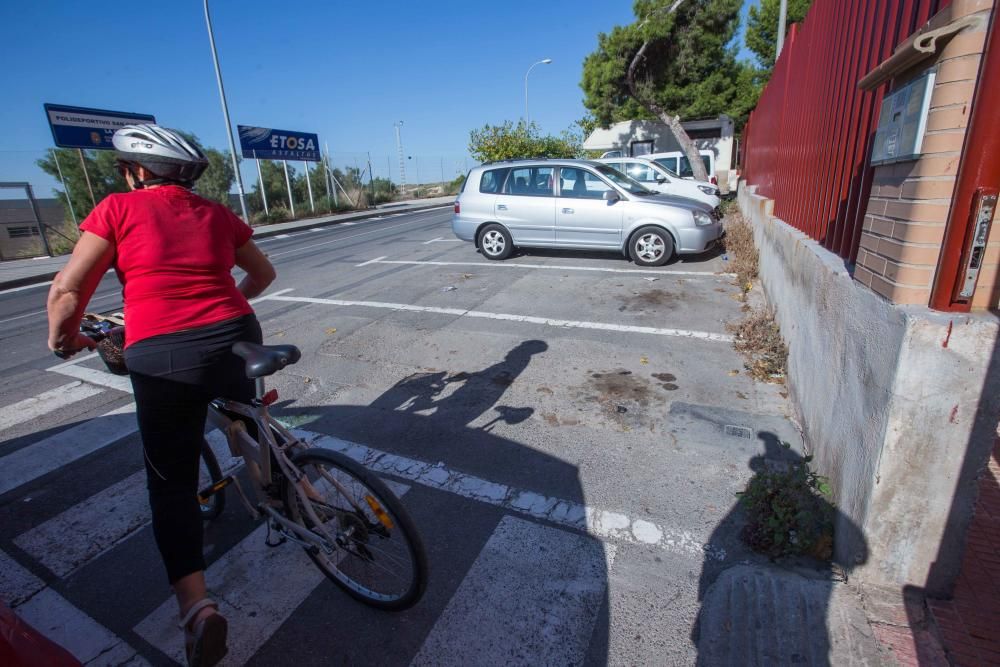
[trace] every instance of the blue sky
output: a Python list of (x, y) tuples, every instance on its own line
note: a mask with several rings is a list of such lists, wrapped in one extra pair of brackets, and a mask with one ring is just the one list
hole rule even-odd
[[(336, 162), (351, 163), (370, 150), (377, 176), (397, 167), (393, 123), (402, 119), (404, 152), (420, 160), (421, 181), (436, 180), (464, 171), (469, 129), (523, 115), (525, 70), (538, 59), (552, 58), (554, 63), (533, 68), (529, 82), (530, 117), (546, 132), (559, 133), (585, 114), (579, 84), (582, 61), (596, 46), (596, 34), (632, 21), (632, 2), (584, 2), (565, 0), (532, 3), (406, 2), (345, 3), (317, 0), (290, 0), (283, 2), (213, 0), (212, 17), (232, 123), (314, 132), (329, 144)], [(32, 164), (53, 142), (42, 107), (44, 102), (154, 114), (161, 124), (194, 132), (206, 146), (227, 147), (201, 0), (153, 3), (38, 0), (31, 3), (6, 2), (0, 6), (0, 58), (5, 63), (4, 104), (0, 106), (0, 181), (29, 180), (46, 197), (55, 183)], [(407, 167), (408, 181), (416, 179), (412, 160)], [(243, 178), (255, 175), (246, 164)]]

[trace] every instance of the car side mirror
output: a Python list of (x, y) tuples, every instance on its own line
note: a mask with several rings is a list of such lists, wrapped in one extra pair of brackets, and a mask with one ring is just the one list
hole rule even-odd
[(619, 201), (621, 198), (617, 192), (613, 190), (605, 190), (602, 197), (605, 201), (614, 202)]
[(660, 176), (655, 179), (657, 184), (662, 184), (667, 182), (667, 181), (666, 177)]

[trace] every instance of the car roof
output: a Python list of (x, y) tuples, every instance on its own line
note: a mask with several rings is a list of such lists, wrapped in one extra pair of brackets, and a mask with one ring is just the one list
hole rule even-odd
[(543, 158), (525, 158), (509, 159), (485, 162), (480, 165), (480, 168), (499, 166), (532, 165), (537, 164), (550, 164), (554, 165), (567, 164), (576, 164), (585, 166), (592, 164), (595, 160), (589, 160), (573, 158)]

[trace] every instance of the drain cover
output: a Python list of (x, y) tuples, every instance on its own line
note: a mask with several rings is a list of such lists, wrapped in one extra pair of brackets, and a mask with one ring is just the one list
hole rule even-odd
[(753, 438), (753, 430), (747, 427), (732, 425), (725, 425), (724, 430), (726, 435), (737, 437), (749, 440)]

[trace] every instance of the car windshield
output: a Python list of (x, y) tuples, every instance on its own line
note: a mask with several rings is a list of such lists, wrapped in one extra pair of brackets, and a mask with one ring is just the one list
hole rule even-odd
[(680, 178), (680, 176), (668, 166), (661, 161), (657, 160), (658, 161), (654, 161), (656, 165), (672, 177), (676, 178)]
[(637, 181), (606, 165), (599, 164), (594, 166), (599, 173), (620, 187), (632, 194), (639, 196), (645, 196), (655, 194)]

